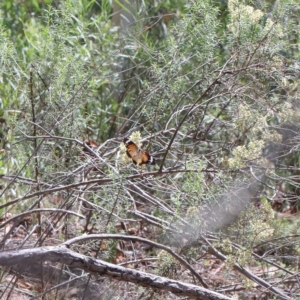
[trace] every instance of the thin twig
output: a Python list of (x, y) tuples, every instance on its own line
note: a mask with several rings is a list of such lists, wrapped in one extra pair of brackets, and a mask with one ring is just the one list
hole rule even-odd
[(63, 243), (63, 245), (69, 246), (75, 243), (93, 239), (101, 240), (104, 239), (112, 239), (132, 241), (136, 241), (150, 245), (157, 248), (165, 250), (167, 252), (180, 262), (183, 265), (197, 278), (204, 287), (208, 288), (208, 286), (204, 281), (203, 279), (198, 273), (189, 263), (167, 246), (142, 238), (133, 236), (129, 236), (113, 234), (92, 234), (90, 235), (73, 238)]

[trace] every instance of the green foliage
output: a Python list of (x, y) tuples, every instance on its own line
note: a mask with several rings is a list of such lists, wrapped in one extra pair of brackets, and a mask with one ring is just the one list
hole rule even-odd
[(157, 271), (157, 273), (161, 274), (162, 276), (167, 277), (174, 279), (175, 279), (179, 276), (177, 274), (180, 267), (180, 266), (176, 260), (169, 254), (166, 251), (162, 250), (158, 255), (158, 264), (159, 268)]
[[(2, 11), (0, 29), (0, 127), (1, 149), (0, 169), (7, 184), (2, 193), (1, 205), (13, 199), (17, 205), (7, 205), (14, 213), (33, 209), (40, 204), (85, 212), (87, 225), (75, 222), (76, 232), (117, 232), (116, 224), (122, 223), (122, 233), (128, 233), (129, 226), (135, 227), (132, 232), (155, 240), (163, 236), (164, 243), (182, 247), (191, 244), (208, 230), (210, 237), (218, 228), (223, 235), (211, 238), (216, 246), (226, 255), (228, 266), (254, 264), (253, 248), (272, 240), (273, 235), (298, 234), (297, 228), (287, 223), (274, 221), (273, 209), (299, 211), (299, 104), (299, 39), (297, 13), (299, 9), (296, 1), (276, 1), (276, 7), (253, 1), (223, 1), (199, 0), (141, 1), (134, 9), (135, 23), (125, 28), (113, 28), (115, 12), (108, 1), (73, 0), (58, 2), (49, 0), (25, 2), (21, 6), (11, 1), (3, 1), (0, 7)], [(125, 148), (121, 143), (126, 135), (156, 158), (159, 165), (136, 169), (127, 158)], [(160, 274), (177, 278), (180, 265), (163, 252), (159, 252), (158, 261)], [(196, 258), (212, 254), (204, 253), (211, 245), (186, 250), (194, 264)], [(117, 241), (108, 241), (105, 259), (116, 261)], [(282, 248), (296, 255), (299, 251), (297, 241), (294, 246)], [(54, 204), (45, 197), (49, 193), (61, 200)], [(56, 224), (58, 216), (49, 216), (49, 223)], [(115, 1), (127, 11), (123, 1)]]
[[(97, 115), (100, 125), (99, 132), (107, 132), (108, 121), (100, 119), (103, 110), (109, 119), (109, 111), (116, 111), (117, 107), (110, 104), (107, 98), (109, 92), (107, 75), (110, 71), (109, 60), (114, 47), (111, 41), (113, 34), (107, 35), (109, 28), (105, 23), (108, 16), (107, 11), (91, 21), (87, 22), (85, 18), (89, 13), (90, 4), (78, 1), (72, 2), (67, 1), (59, 11), (49, 5), (48, 10), (42, 10), (41, 15), (33, 16), (29, 19), (23, 19), (23, 29), (26, 39), (18, 42), (22, 50), (13, 47), (3, 26), (1, 32), (3, 42), (1, 52), (2, 64), (6, 65), (7, 70), (3, 75), (3, 87), (1, 91), (2, 99), (3, 115), (14, 136), (33, 135), (33, 125), (27, 122), (34, 122), (32, 112), (34, 106), (35, 119), (39, 119), (39, 126), (35, 134), (42, 136), (50, 134), (72, 138), (86, 139), (91, 133), (90, 125)], [(43, 157), (39, 164), (39, 175), (52, 173), (51, 168), (57, 168), (57, 164), (52, 164), (58, 156), (65, 161), (64, 165), (68, 168), (68, 162), (71, 156), (76, 156), (76, 147), (70, 147), (68, 142), (53, 142), (43, 140), (40, 150)], [(32, 142), (19, 144), (18, 153), (29, 153), (33, 151)], [(19, 51), (23, 59), (17, 63), (15, 58)], [(11, 114), (18, 118), (17, 124), (12, 118)], [(99, 48), (104, 55), (99, 56)], [(99, 93), (102, 89), (107, 95)], [(101, 67), (93, 70), (97, 64)], [(65, 155), (58, 154), (57, 149), (61, 149), (60, 153)], [(29, 89), (30, 81), (33, 87)], [(95, 131), (94, 136), (100, 135)], [(78, 14), (82, 18), (77, 18)]]
[(274, 218), (274, 212), (269, 203), (264, 203), (259, 211), (256, 207), (251, 206), (247, 209), (240, 215), (239, 220), (235, 224), (231, 226), (230, 231), (236, 234), (235, 241), (240, 245), (248, 249), (252, 249), (256, 245), (268, 238), (272, 237), (274, 233), (274, 229), (272, 225)]

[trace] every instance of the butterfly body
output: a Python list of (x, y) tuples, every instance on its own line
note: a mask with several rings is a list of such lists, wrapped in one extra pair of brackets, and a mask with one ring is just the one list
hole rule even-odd
[(147, 152), (139, 148), (134, 142), (127, 138), (126, 137), (123, 141), (125, 145), (126, 148), (126, 152), (127, 156), (131, 158), (134, 164), (138, 165), (139, 166), (143, 164), (146, 164), (155, 165), (155, 159)]

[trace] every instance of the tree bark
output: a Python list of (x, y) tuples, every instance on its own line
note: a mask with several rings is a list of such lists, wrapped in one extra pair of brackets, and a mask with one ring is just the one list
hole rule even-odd
[(61, 263), (71, 267), (83, 269), (83, 270), (107, 277), (122, 281), (131, 282), (145, 287), (167, 291), (184, 296), (193, 297), (197, 299), (208, 300), (229, 300), (230, 298), (221, 294), (195, 285), (189, 284), (159, 276), (138, 271), (111, 264), (104, 261), (79, 254), (70, 250), (63, 246), (51, 246), (47, 247), (44, 247), (12, 251), (8, 251), (0, 253), (0, 266), (10, 267), (17, 265), (19, 266), (18, 271), (22, 274), (22, 269), (30, 264), (38, 262), (44, 262)]

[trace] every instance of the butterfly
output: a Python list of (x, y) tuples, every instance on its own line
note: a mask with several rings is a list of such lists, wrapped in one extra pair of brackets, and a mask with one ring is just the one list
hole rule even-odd
[(123, 142), (124, 142), (126, 148), (126, 152), (127, 156), (131, 158), (134, 164), (138, 165), (139, 166), (143, 164), (146, 164), (155, 165), (155, 159), (147, 152), (139, 148), (134, 142), (127, 138), (124, 138)]

